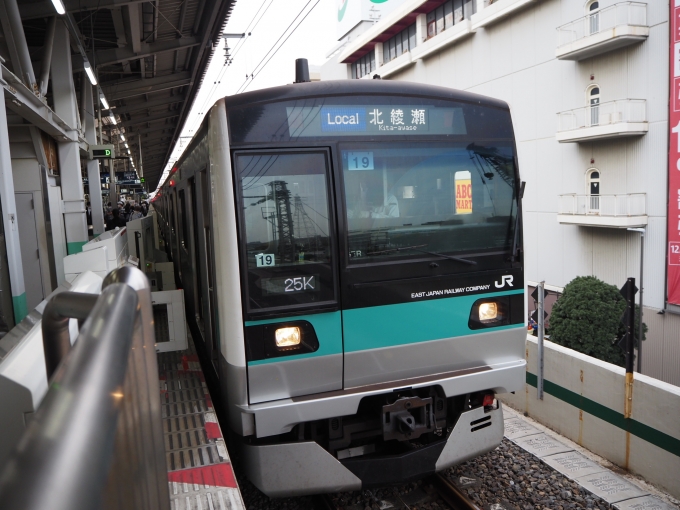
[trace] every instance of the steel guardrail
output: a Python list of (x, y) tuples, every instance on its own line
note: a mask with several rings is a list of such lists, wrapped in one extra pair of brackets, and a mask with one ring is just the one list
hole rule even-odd
[[(62, 345), (59, 350), (64, 356), (49, 382), (48, 392), (23, 436), (0, 473), (0, 508), (10, 510), (80, 510), (100, 508), (139, 509), (168, 509), (169, 501), (161, 419), (150, 288), (144, 274), (136, 268), (124, 267), (114, 271), (105, 279), (102, 292), (81, 328), (73, 348), (67, 353)], [(55, 336), (63, 340), (63, 324), (68, 321), (66, 312), (53, 315), (62, 326)], [(82, 314), (82, 306), (75, 312)]]

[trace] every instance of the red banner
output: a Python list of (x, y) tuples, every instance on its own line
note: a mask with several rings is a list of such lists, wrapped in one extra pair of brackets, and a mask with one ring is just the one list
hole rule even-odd
[(674, 0), (670, 3), (671, 7), (670, 20), (671, 29), (670, 66), (670, 100), (669, 123), (670, 133), (669, 156), (669, 171), (668, 230), (668, 251), (667, 282), (668, 302), (675, 305), (680, 305), (680, 0)]

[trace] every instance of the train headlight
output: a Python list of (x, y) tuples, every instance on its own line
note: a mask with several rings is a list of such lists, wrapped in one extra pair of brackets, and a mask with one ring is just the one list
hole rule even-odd
[(479, 306), (479, 320), (484, 321), (496, 319), (498, 315), (498, 308), (497, 303), (493, 302), (489, 302), (485, 303), (481, 303)]
[(277, 347), (282, 348), (287, 347), (298, 346), (301, 342), (301, 335), (299, 327), (284, 327), (275, 330), (275, 339)]

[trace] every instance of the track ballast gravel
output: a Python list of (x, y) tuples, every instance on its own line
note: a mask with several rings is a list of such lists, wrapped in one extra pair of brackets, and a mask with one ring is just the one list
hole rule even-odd
[[(453, 481), (458, 480), (460, 476), (478, 479), (477, 483), (461, 490), (478, 506), (487, 509), (499, 502), (503, 507), (518, 510), (564, 510), (581, 509), (604, 510), (609, 508), (608, 504), (584, 489), (535, 457), (505, 438), (498, 448), (482, 456), (449, 469), (443, 473)], [(333, 494), (332, 499), (336, 506), (348, 510), (383, 510), (389, 508), (404, 508), (412, 510), (437, 510), (450, 508), (438, 495), (429, 483), (422, 480), (392, 487)], [(318, 500), (312, 497), (271, 499), (264, 495), (237, 471), (237, 476), (247, 510), (310, 510), (318, 507)]]

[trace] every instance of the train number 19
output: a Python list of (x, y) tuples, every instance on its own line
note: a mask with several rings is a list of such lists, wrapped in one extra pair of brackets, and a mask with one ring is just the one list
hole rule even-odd
[(261, 254), (263, 253), (255, 255), (256, 265), (258, 267), (270, 267), (275, 266), (275, 256), (272, 254)]

